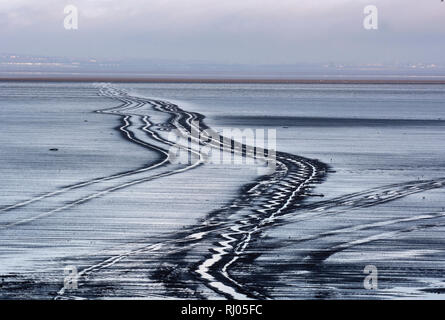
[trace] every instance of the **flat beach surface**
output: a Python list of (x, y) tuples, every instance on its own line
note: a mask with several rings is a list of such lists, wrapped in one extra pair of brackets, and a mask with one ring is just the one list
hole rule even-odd
[[(445, 86), (438, 83), (168, 83), (36, 82), (0, 81), (0, 104), (2, 108), (0, 146), (0, 298), (98, 299), (102, 298), (309, 299), (361, 299), (443, 298), (445, 207), (444, 193), (445, 179)], [(225, 128), (276, 130), (277, 171), (264, 174), (265, 161), (257, 158), (253, 163), (208, 163), (200, 157), (193, 163), (173, 163), (168, 155), (176, 132), (185, 151), (194, 153), (199, 144), (185, 144), (192, 131), (211, 130), (222, 137)], [(364, 269), (369, 264), (378, 269), (378, 290), (368, 290), (363, 287)], [(77, 270), (78, 289), (66, 287), (67, 268)], [(215, 149), (212, 140), (206, 144)]]

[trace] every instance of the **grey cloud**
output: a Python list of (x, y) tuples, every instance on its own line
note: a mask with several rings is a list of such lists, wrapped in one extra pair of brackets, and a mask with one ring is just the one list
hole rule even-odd
[(1, 0), (0, 5), (0, 15), (8, 17), (0, 33), (3, 50), (10, 52), (73, 56), (124, 57), (186, 59), (201, 59), (218, 62), (263, 63), (294, 63), (341, 62), (374, 63), (388, 60), (444, 63), (445, 42), (441, 40), (445, 34), (445, 4), (440, 1), (389, 0), (377, 0), (372, 2), (379, 8), (380, 28), (376, 31), (367, 31), (362, 28), (363, 8), (370, 2), (359, 0), (274, 0), (228, 0), (224, 1), (204, 0), (132, 0), (128, 1), (108, 0), (74, 0), (70, 2), (79, 8), (79, 31), (67, 31), (63, 29), (63, 3), (55, 0), (28, 1), (24, 0)]

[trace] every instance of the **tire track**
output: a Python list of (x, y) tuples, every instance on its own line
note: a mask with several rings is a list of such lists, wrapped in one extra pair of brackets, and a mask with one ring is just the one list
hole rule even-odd
[[(143, 172), (153, 169), (165, 163), (165, 156), (164, 159), (159, 162), (149, 166), (104, 177), (96, 178), (65, 187), (55, 191), (46, 193), (44, 194), (15, 204), (0, 208), (0, 213), (9, 211), (26, 206), (35, 202), (49, 198), (76, 189), (84, 187), (101, 182), (108, 181)], [(125, 138), (136, 143), (140, 144), (145, 147), (153, 147), (139, 141), (135, 141), (131, 133), (126, 130), (129, 126), (128, 117), (123, 117), (123, 125), (119, 129)], [(106, 113), (107, 110), (121, 110), (126, 109), (131, 106), (135, 107), (134, 103), (131, 100), (120, 97), (118, 100), (122, 102), (122, 104), (109, 109), (97, 111), (99, 113)], [(100, 95), (109, 97), (101, 88)], [(161, 152), (165, 155), (164, 151)]]
[[(143, 253), (158, 253), (162, 252), (168, 255), (173, 255), (179, 252), (189, 251), (202, 244), (199, 243), (210, 234), (222, 234), (223, 240), (234, 228), (231, 221), (227, 221), (221, 222), (221, 217), (213, 217), (210, 213), (205, 223), (191, 228), (178, 235), (166, 236), (167, 240), (153, 244), (147, 245), (137, 249), (128, 251), (110, 258), (84, 269), (83, 271), (79, 273), (79, 277), (85, 278), (106, 268), (109, 268), (119, 263), (123, 263), (126, 258), (139, 255)], [(325, 237), (336, 236), (342, 234), (350, 233), (362, 230), (369, 230), (396, 224), (438, 219), (445, 217), (445, 212), (422, 214), (416, 216), (376, 222), (352, 227), (342, 228), (318, 234), (295, 239), (293, 243), (315, 240)], [(376, 190), (384, 190), (389, 191), (396, 187), (405, 186), (413, 186), (416, 182), (409, 182), (376, 188), (353, 194), (340, 197), (336, 199), (348, 199), (353, 197), (365, 201), (368, 199), (370, 194), (375, 194)], [(235, 290), (228, 286), (227, 291), (230, 290), (234, 297), (247, 299), (254, 298), (264, 298), (264, 296), (243, 294)], [(307, 256), (305, 265), (309, 265), (315, 261), (320, 259), (320, 254), (313, 253), (314, 259), (311, 254)], [(391, 234), (381, 233), (380, 238), (387, 236), (393, 236), (404, 233), (403, 229), (402, 231)], [(316, 210), (317, 205), (324, 206), (328, 201), (321, 201), (310, 206)], [(344, 207), (344, 211), (358, 209), (351, 202), (348, 208)], [(243, 288), (240, 283), (235, 280), (230, 280), (232, 285)], [(64, 293), (64, 289), (61, 289), (59, 298), (63, 298)], [(377, 201), (367, 205), (371, 206), (381, 204)], [(346, 249), (346, 245), (341, 245), (337, 250), (344, 248)], [(419, 193), (425, 191), (420, 188), (415, 192)], [(263, 224), (262, 229), (270, 227), (269, 225)], [(229, 207), (236, 204), (237, 200), (235, 199)], [(418, 184), (423, 186), (427, 181), (423, 181)], [(117, 270), (126, 270), (121, 265)], [(417, 229), (408, 228), (407, 232), (416, 230)], [(366, 241), (370, 242), (374, 238), (366, 238)], [(437, 180), (431, 180), (430, 184), (434, 184)], [(246, 220), (241, 220), (240, 223), (246, 224)], [(387, 201), (394, 201), (398, 199), (392, 198)], [(227, 267), (220, 271), (227, 272)], [(282, 225), (287, 222), (276, 222)], [(426, 226), (433, 227), (433, 223)], [(359, 241), (352, 244), (358, 245)], [(321, 252), (326, 255), (326, 250)], [(142, 244), (134, 243), (135, 246)], [(233, 240), (234, 239), (225, 239), (228, 241)], [(168, 260), (165, 256), (163, 260)], [(401, 197), (409, 195), (406, 194)]]
[[(341, 243), (329, 248), (314, 251), (307, 255), (303, 260), (305, 265), (319, 265), (335, 254), (348, 249), (365, 244), (381, 240), (389, 239), (412, 232), (427, 229), (441, 227), (445, 226), (445, 223), (425, 223), (423, 224), (419, 224), (405, 228), (401, 228), (397, 230), (384, 232)], [(333, 235), (337, 235), (342, 232), (348, 231), (348, 232), (378, 228), (400, 223), (414, 222), (418, 222), (426, 220), (435, 220), (445, 218), (445, 212), (439, 212), (435, 213), (424, 214), (416, 216), (366, 224), (361, 226), (342, 229), (325, 233), (313, 238), (308, 237), (305, 241)]]
[[(167, 166), (171, 166), (168, 150), (143, 140), (136, 136), (138, 131), (142, 132), (152, 140), (167, 146), (173, 146), (172, 142), (164, 139), (149, 128), (153, 125), (149, 121), (147, 116), (140, 116), (130, 112), (145, 106), (149, 103), (148, 102), (140, 101), (122, 92), (116, 90), (109, 92), (103, 89), (100, 94), (122, 102), (119, 106), (104, 110), (97, 110), (98, 113), (114, 114), (119, 115), (122, 119), (123, 125), (117, 130), (128, 140), (136, 144), (157, 152), (161, 155), (161, 160), (147, 167), (123, 173), (95, 179), (83, 182), (54, 191), (1, 209), (3, 213), (25, 207), (46, 199), (60, 196), (75, 190), (84, 190), (88, 191), (87, 187), (101, 183), (116, 180), (118, 184), (100, 191), (90, 193), (80, 198), (68, 202), (68, 203), (48, 211), (29, 217), (18, 219), (14, 216), (15, 221), (4, 223), (0, 225), (0, 230), (9, 228), (29, 223), (34, 221), (74, 207), (107, 194), (135, 185), (179, 173), (195, 168), (204, 162), (203, 157), (195, 151), (187, 147), (181, 147), (197, 156), (197, 161), (185, 166), (181, 166), (177, 169), (168, 170), (162, 173), (153, 174), (146, 177), (119, 183), (122, 178), (132, 177), (140, 174)], [(132, 128), (136, 122), (143, 123), (141, 127)], [(167, 125), (174, 126), (174, 122), (169, 121)], [(60, 200), (67, 202), (65, 198)], [(178, 115), (179, 120), (182, 115)]]
[[(349, 210), (373, 206), (396, 200), (409, 195), (444, 186), (445, 178), (423, 181), (415, 181), (381, 187), (336, 198), (309, 204), (302, 203), (312, 185), (323, 180), (328, 168), (318, 161), (284, 153), (277, 152), (276, 157), (277, 170), (272, 174), (261, 177), (254, 183), (245, 186), (239, 196), (229, 205), (209, 214), (204, 224), (193, 227), (184, 232), (179, 239), (172, 239), (149, 245), (114, 256), (82, 270), (79, 276), (86, 277), (102, 270), (123, 262), (126, 258), (144, 253), (167, 252), (164, 261), (169, 261), (169, 257), (181, 252), (186, 260), (188, 256), (203, 256), (202, 247), (211, 252), (190, 270), (197, 275), (197, 281), (205, 283), (214, 292), (230, 299), (264, 298), (263, 294), (256, 292), (251, 292), (230, 275), (230, 269), (240, 261), (246, 253), (247, 248), (263, 229), (295, 221), (309, 219), (319, 215), (336, 214)], [(201, 123), (195, 124), (205, 118), (201, 115), (181, 110), (177, 105), (163, 101), (132, 97), (133, 100), (143, 105), (150, 104), (155, 110), (172, 114), (171, 121), (183, 136), (199, 145), (206, 144), (214, 148), (227, 147), (245, 156), (266, 161), (266, 157), (258, 157), (249, 146), (223, 137)], [(442, 214), (425, 214), (419, 216), (380, 222), (354, 227), (344, 228), (302, 238), (297, 241), (308, 241), (313, 239), (381, 227), (386, 225), (439, 218)], [(193, 130), (208, 137), (204, 142), (193, 134)], [(126, 101), (121, 101), (130, 109)], [(178, 265), (188, 261), (178, 261)], [(63, 296), (63, 289), (58, 293)], [(114, 113), (116, 108), (110, 108)]]
[[(282, 170), (277, 170), (278, 174), (274, 174), (272, 179), (268, 177), (261, 180), (247, 192), (252, 194), (256, 197), (265, 195), (255, 190), (261, 186), (276, 183), (283, 179), (283, 185), (276, 188), (275, 193), (271, 193), (258, 210), (252, 215), (255, 219), (234, 221), (234, 225), (229, 228), (230, 232), (221, 234), (223, 240), (216, 243), (220, 246), (210, 249), (216, 252), (198, 266), (195, 271), (210, 287), (228, 297), (245, 299), (247, 296), (237, 291), (233, 286), (240, 288), (240, 284), (230, 277), (228, 269), (247, 248), (253, 236), (264, 224), (273, 222), (277, 216), (292, 208), (299, 199), (303, 197), (304, 192), (310, 183), (318, 182), (327, 170), (326, 166), (316, 161), (283, 153), (277, 153), (277, 166)], [(218, 148), (222, 145), (227, 148), (241, 151), (243, 155), (256, 158), (253, 152), (254, 148), (250, 148), (230, 139), (230, 144), (223, 142), (229, 140), (214, 132), (208, 139), (211, 146)], [(193, 139), (192, 128), (202, 133), (203, 129), (192, 122), (197, 117), (185, 111), (189, 116), (185, 118), (186, 126), (190, 127), (190, 131), (186, 131)], [(179, 110), (176, 105), (161, 103), (168, 111)], [(223, 276), (230, 285), (216, 279), (215, 273)], [(223, 266), (215, 271), (215, 266), (222, 261), (225, 261)], [(229, 256), (234, 256), (225, 262)], [(268, 215), (262, 219), (261, 215)], [(210, 233), (200, 235), (204, 237)], [(251, 153), (245, 151), (249, 149)]]
[[(266, 221), (272, 223), (276, 216), (288, 210), (292, 209), (292, 205), (302, 197), (305, 189), (312, 183), (318, 182), (315, 178), (321, 178), (326, 172), (325, 166), (316, 161), (283, 153), (279, 153), (277, 157), (277, 170), (272, 174), (262, 178), (235, 202), (258, 202), (257, 209), (249, 213), (253, 216), (247, 220), (230, 222), (234, 224), (228, 228), (229, 232), (222, 235), (228, 242), (219, 242), (220, 248), (216, 247), (211, 250), (219, 251), (219, 255), (206, 260), (196, 269), (197, 273), (208, 286), (228, 296), (238, 294), (237, 289), (231, 288), (236, 281), (231, 279), (227, 270), (234, 262), (231, 257), (222, 268), (222, 273), (231, 285), (227, 285), (219, 281), (213, 281), (214, 268), (219, 260), (224, 261), (234, 254), (239, 256), (248, 246), (251, 238)], [(212, 138), (205, 142), (196, 139), (193, 134), (193, 130), (200, 133), (209, 128), (202, 124), (195, 125), (195, 121), (203, 120), (204, 116), (194, 113), (184, 111), (176, 105), (167, 102), (156, 100), (133, 97), (114, 89), (103, 89), (100, 94), (119, 99), (122, 103), (121, 107), (114, 107), (100, 112), (124, 115), (127, 122), (137, 115), (127, 112), (138, 108), (130, 103), (135, 102), (143, 106), (149, 104), (159, 111), (172, 114), (171, 124), (185, 137), (199, 145), (208, 145), (219, 148), (222, 146), (231, 149), (234, 145), (234, 150), (242, 155), (262, 160), (266, 159), (264, 151), (269, 155), (269, 150), (262, 150), (262, 157), (258, 157), (256, 154), (247, 152), (247, 146), (215, 134), (219, 139)], [(137, 181), (105, 191), (109, 192), (148, 180)], [(203, 233), (201, 237), (197, 237), (198, 240), (204, 239), (210, 233)], [(152, 137), (159, 140), (160, 136), (154, 133), (149, 133)], [(70, 205), (77, 205), (88, 199), (82, 199)], [(104, 193), (90, 195), (94, 198)], [(184, 171), (182, 169), (172, 172), (171, 174)], [(167, 175), (163, 174), (152, 178), (157, 178)], [(146, 132), (148, 125), (141, 129)], [(282, 180), (283, 185), (275, 185)], [(188, 152), (194, 152), (189, 147)], [(142, 119), (147, 122), (147, 117)], [(115, 259), (120, 262), (120, 257)], [(241, 205), (238, 209), (244, 209)], [(94, 268), (85, 270), (97, 270)], [(221, 273), (219, 269), (216, 273)]]

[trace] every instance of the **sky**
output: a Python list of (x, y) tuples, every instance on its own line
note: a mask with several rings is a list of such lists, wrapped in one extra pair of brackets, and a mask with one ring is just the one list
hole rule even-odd
[[(300, 64), (338, 63), (349, 64), (410, 63), (445, 64), (445, 3), (439, 0), (224, 0), (40, 0), (0, 0), (0, 53), (109, 59), (168, 59), (188, 61), (205, 61), (217, 63), (250, 64)], [(378, 10), (378, 30), (367, 30), (363, 27), (364, 9), (368, 5), (375, 5)], [(75, 5), (79, 10), (78, 30), (65, 30), (64, 25), (66, 5)]]

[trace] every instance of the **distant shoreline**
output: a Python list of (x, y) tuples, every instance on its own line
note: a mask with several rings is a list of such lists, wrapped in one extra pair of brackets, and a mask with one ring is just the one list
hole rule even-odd
[(445, 80), (417, 79), (330, 79), (271, 79), (261, 78), (257, 79), (245, 78), (156, 78), (114, 77), (0, 77), (0, 82), (101, 82), (144, 83), (187, 83), (232, 84), (319, 84), (432, 84), (445, 85)]

